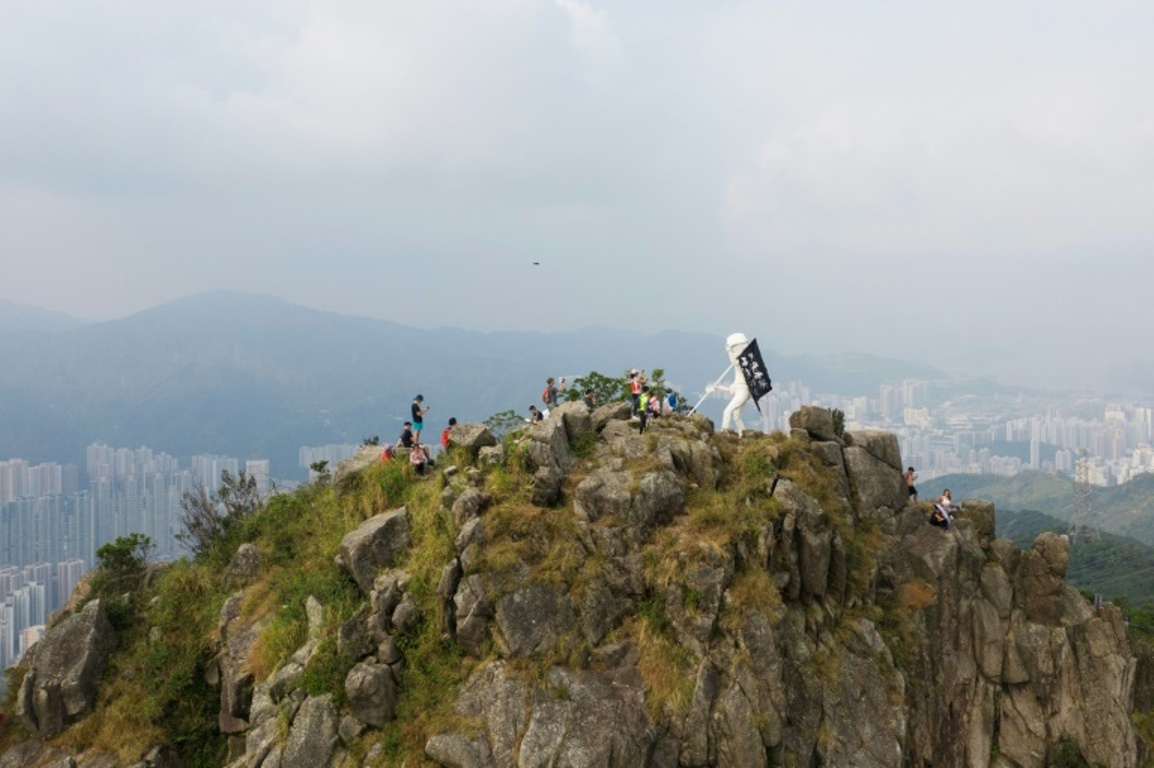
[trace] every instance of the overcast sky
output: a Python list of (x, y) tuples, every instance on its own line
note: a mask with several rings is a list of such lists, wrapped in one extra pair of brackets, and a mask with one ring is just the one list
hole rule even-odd
[(1107, 364), (1149, 365), (1154, 229), (1154, 8), (1150, 2), (689, 2), (685, 0), (266, 0), (43, 2), (5, 3), (0, 20), (0, 298), (96, 319), (112, 319), (192, 293), (223, 288), (270, 294), (308, 306), (429, 327), (565, 330), (595, 323), (640, 330), (741, 331), (780, 352), (870, 352), (996, 374), (1009, 381), (1094, 382)]

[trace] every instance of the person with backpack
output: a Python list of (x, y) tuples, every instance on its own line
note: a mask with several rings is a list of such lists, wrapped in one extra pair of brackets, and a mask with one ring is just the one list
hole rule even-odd
[(448, 426), (443, 431), (441, 437), (441, 445), (443, 450), (447, 452), (449, 449), (449, 442), (452, 429), (457, 423), (456, 417), (451, 417), (448, 422)]
[(643, 434), (647, 423), (647, 418), (649, 414), (650, 389), (647, 385), (641, 392), (638, 398), (638, 413), (640, 421), (639, 434)]
[(547, 381), (541, 397), (542, 401), (546, 408), (546, 412), (557, 405), (559, 394), (565, 391), (567, 387), (565, 377), (561, 378), (559, 388), (555, 383), (554, 377), (549, 377)]

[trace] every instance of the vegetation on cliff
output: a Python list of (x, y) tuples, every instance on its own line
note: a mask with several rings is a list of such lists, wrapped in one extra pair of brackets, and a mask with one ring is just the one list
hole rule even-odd
[[(1118, 642), (1113, 614), (1096, 617), (1064, 590), (1060, 545), (1025, 554), (991, 546), (993, 511), (980, 505), (963, 514), (952, 539), (924, 525), (925, 508), (902, 505), (901, 464), (892, 435), (835, 433), (833, 414), (808, 409), (791, 435), (714, 434), (707, 419), (659, 418), (645, 433), (609, 412), (593, 427), (582, 405), (572, 402), (541, 427), (510, 434), (490, 449), (455, 448), (429, 476), (416, 476), (406, 461), (377, 462), (251, 507), (201, 536), (197, 557), (159, 568), (141, 568), (133, 590), (109, 589), (98, 573), (91, 597), (114, 600), (129, 594), (112, 615), (119, 637), (92, 712), (50, 742), (71, 754), (107, 752), (126, 765), (164, 744), (187, 766), (217, 766), (255, 749), (258, 730), (288, 750), (306, 702), (321, 701), (343, 715), (337, 759), (348, 765), (467, 764), (446, 755), (475, 754), (504, 765), (500, 732), (515, 730), (520, 753), (566, 747), (541, 744), (522, 729), (559, 708), (588, 715), (586, 697), (611, 678), (623, 697), (616, 712), (637, 726), (607, 765), (641, 754), (653, 765), (732, 762), (728, 756), (749, 753), (752, 766), (813, 759), (828, 765), (862, 754), (863, 765), (899, 765), (903, 754), (946, 761), (975, 749), (1021, 753), (1067, 745), (1080, 724), (1055, 721), (1055, 733), (1016, 735), (1016, 709), (999, 715), (1001, 726), (958, 714), (957, 733), (938, 733), (933, 723), (958, 702), (943, 700), (948, 686), (960, 702), (982, 701), (1004, 687), (1016, 704), (1055, 695), (1026, 672), (1050, 625), (1085, 626), (1109, 650)], [(406, 544), (367, 589), (346, 553), (352, 533), (403, 508)], [(396, 677), (396, 695), (387, 720), (371, 728), (357, 718), (352, 681), (367, 657)], [(248, 676), (251, 702), (225, 703), (226, 679)], [(1120, 739), (1112, 691), (1096, 714), (1112, 724), (1094, 737)], [(4, 748), (31, 737), (17, 718), (7, 718), (0, 736)], [(945, 667), (938, 653), (946, 637), (967, 663)], [(501, 698), (522, 703), (508, 713), (492, 709)], [(1086, 673), (1111, 685), (1115, 676), (1093, 668)], [(640, 710), (630, 710), (629, 691), (640, 694)], [(259, 706), (275, 717), (258, 725)], [(16, 711), (16, 684), (5, 711)]]

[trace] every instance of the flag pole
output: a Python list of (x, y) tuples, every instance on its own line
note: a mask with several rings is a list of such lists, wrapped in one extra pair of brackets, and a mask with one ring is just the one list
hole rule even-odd
[(705, 393), (695, 406), (689, 411), (687, 415), (693, 414), (709, 395), (721, 382), (734, 366), (732, 362), (711, 386), (708, 386)]

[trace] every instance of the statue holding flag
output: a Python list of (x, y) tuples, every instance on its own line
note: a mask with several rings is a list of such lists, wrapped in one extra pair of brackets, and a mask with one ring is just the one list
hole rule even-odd
[(738, 433), (744, 431), (744, 424), (741, 418), (741, 410), (751, 396), (750, 390), (743, 374), (739, 361), (739, 357), (750, 341), (741, 333), (733, 333), (728, 336), (725, 343), (727, 354), (731, 362), (731, 367), (736, 369), (733, 383), (729, 388), (732, 394), (732, 398), (724, 411), (720, 430), (728, 429), (732, 419)]
[[(741, 418), (741, 409), (751, 398), (760, 412), (759, 400), (773, 388), (756, 340), (749, 341), (743, 333), (734, 333), (727, 336), (725, 344), (727, 353), (730, 359), (730, 366), (714, 384), (707, 388), (707, 395), (717, 389), (727, 390), (732, 394), (731, 399), (724, 412), (721, 426), (722, 430), (728, 429), (732, 419), (739, 433), (744, 430), (744, 424)], [(731, 368), (736, 369), (733, 384), (728, 387), (719, 383)]]

